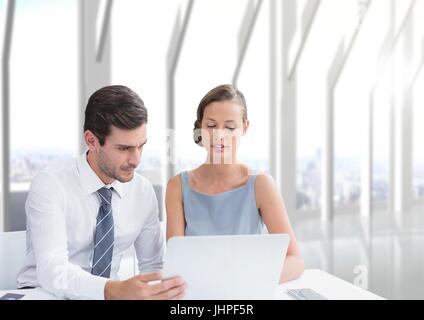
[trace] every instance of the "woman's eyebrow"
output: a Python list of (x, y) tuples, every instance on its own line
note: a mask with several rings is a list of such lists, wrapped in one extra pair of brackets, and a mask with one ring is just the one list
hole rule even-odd
[[(227, 121), (223, 121), (226, 122), (237, 122), (234, 120), (225, 120)], [(217, 121), (211, 118), (207, 118), (207, 120), (213, 121), (215, 122)]]

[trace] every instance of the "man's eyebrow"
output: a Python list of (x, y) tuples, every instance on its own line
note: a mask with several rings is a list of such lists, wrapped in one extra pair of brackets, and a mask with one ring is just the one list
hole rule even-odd
[[(116, 144), (117, 147), (126, 148), (134, 148), (138, 146), (130, 145), (120, 144)], [(147, 142), (147, 138), (140, 146), (140, 147), (145, 145)]]

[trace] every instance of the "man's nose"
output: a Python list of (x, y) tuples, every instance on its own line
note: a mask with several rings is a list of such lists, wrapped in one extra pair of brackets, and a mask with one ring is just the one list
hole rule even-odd
[(129, 156), (128, 162), (131, 166), (136, 167), (139, 165), (141, 154), (142, 151), (138, 149), (135, 149), (134, 151), (130, 153), (130, 158)]

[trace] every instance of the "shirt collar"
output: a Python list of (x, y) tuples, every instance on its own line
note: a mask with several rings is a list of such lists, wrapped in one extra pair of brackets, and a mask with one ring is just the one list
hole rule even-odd
[[(78, 175), (79, 181), (85, 195), (91, 194), (96, 192), (103, 187), (108, 186), (104, 184), (94, 171), (89, 164), (87, 160), (87, 150), (77, 159), (77, 165)], [(122, 198), (124, 194), (124, 187), (122, 183), (115, 179), (110, 185), (115, 190), (118, 195)]]

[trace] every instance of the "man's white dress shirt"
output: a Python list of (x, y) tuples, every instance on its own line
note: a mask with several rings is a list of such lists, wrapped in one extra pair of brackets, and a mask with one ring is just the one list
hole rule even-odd
[[(105, 185), (91, 168), (84, 153), (78, 158), (60, 165), (51, 166), (41, 172), (33, 179), (25, 206), (27, 219), (27, 245), (26, 262), (17, 279), (18, 288), (28, 286), (39, 287), (61, 298), (82, 299), (104, 299), (104, 286), (109, 279), (92, 275), (91, 271), (94, 249), (94, 238), (97, 214), (101, 203), (97, 191)], [(124, 183), (115, 180), (110, 186), (113, 186), (112, 205), (115, 237), (111, 270), (111, 278), (116, 279), (122, 256), (125, 250), (134, 244), (140, 273), (160, 270), (163, 264), (164, 242), (160, 226), (158, 204), (152, 185), (148, 180), (136, 173), (130, 182)]]

